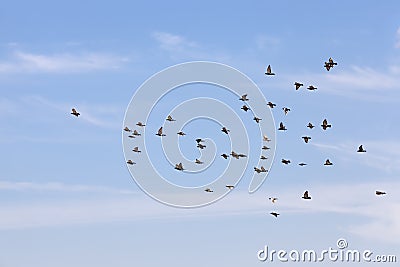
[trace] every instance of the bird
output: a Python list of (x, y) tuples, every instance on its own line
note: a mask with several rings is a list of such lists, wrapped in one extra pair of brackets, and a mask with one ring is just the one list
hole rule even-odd
[(280, 214), (276, 212), (270, 212), (270, 214), (276, 217), (278, 217)]
[(160, 127), (157, 133), (155, 134), (158, 136), (163, 137), (161, 136), (165, 136), (167, 135), (163, 134), (163, 127)]
[(126, 126), (123, 130), (127, 132), (132, 132), (130, 131), (132, 130), (127, 127)]
[(270, 108), (273, 108), (277, 105), (269, 101), (267, 104)]
[(267, 160), (268, 158), (263, 155), (261, 155), (260, 159), (263, 160)]
[(231, 156), (237, 159), (239, 159), (239, 155), (235, 152), (233, 150), (230, 154)]
[(142, 127), (143, 127), (146, 125), (144, 124), (143, 123), (139, 121), (136, 125)]
[(138, 147), (134, 147), (132, 151), (138, 153), (142, 152), (141, 151), (141, 149), (140, 151)]
[(239, 158), (242, 157), (247, 157), (247, 155), (243, 154), (238, 154)]
[(254, 167), (254, 171), (258, 172), (256, 173), (261, 173), (262, 171), (262, 170), (256, 167)]
[(171, 115), (168, 115), (167, 119), (165, 120), (172, 122), (177, 120), (173, 119)]
[(223, 127), (221, 131), (227, 134), (231, 131), (229, 130), (225, 127)]
[(196, 141), (197, 143), (204, 142), (204, 140), (200, 138), (197, 138)]
[(290, 108), (284, 107), (282, 109), (284, 112), (286, 116), (287, 114), (290, 110)]
[(244, 105), (240, 108), (246, 112), (251, 109), (245, 105)]
[(321, 126), (323, 129), (324, 130), (328, 129), (326, 128), (331, 128), (331, 124), (328, 124), (327, 119), (324, 119)]
[(273, 197), (269, 197), (269, 201), (270, 199), (272, 203), (275, 203), (278, 199), (279, 198)]
[(286, 165), (291, 163), (291, 161), (289, 160), (283, 159), (280, 161), (284, 164), (286, 164)]
[(315, 127), (310, 121), (307, 126), (307, 127), (311, 129)]
[(262, 150), (269, 150), (271, 148), (264, 145), (262, 148)]
[(141, 136), (141, 134), (136, 130), (134, 130), (133, 133), (134, 136)]
[(307, 200), (311, 200), (311, 196), (310, 198), (309, 193), (308, 191), (305, 191), (302, 197), (302, 198)]
[(258, 122), (259, 124), (260, 120), (262, 120), (262, 119), (255, 116), (255, 117), (252, 119), (256, 121), (257, 124)]
[(207, 146), (200, 143), (198, 143), (197, 146), (198, 148), (203, 149)]
[(366, 150), (362, 147), (364, 146), (360, 145), (357, 151), (357, 152), (362, 153), (362, 152), (366, 152)]
[(247, 98), (247, 94), (245, 94), (241, 96), (242, 97), (238, 99), (242, 101), (246, 101), (250, 100)]
[(301, 137), (304, 139), (305, 143), (308, 143), (311, 138), (312, 137), (306, 136)]
[(333, 165), (332, 161), (331, 163), (329, 159), (327, 159), (324, 164), (325, 166), (329, 166)]
[(227, 159), (229, 156), (228, 155), (224, 153), (225, 154), (221, 154), (221, 156), (225, 159)]
[(127, 164), (134, 165), (132, 164), (136, 164), (136, 163), (129, 159), (127, 162)]
[(182, 163), (178, 163), (180, 164), (176, 164), (174, 169), (182, 171), (184, 170)]
[(195, 159), (195, 163), (198, 164), (202, 164), (205, 163), (197, 159)]
[(260, 168), (261, 172), (268, 172), (268, 170), (266, 170), (262, 165)]
[(135, 135), (132, 135), (132, 134), (127, 137), (131, 138), (135, 138)]
[(178, 135), (182, 136), (187, 135), (183, 132), (181, 131), (177, 133)]
[(295, 82), (294, 85), (295, 85), (295, 89), (298, 90), (301, 86), (305, 85), (303, 83)]
[(271, 71), (271, 67), (269, 64), (268, 66), (265, 73), (267, 75), (274, 75), (276, 74)]
[(311, 91), (316, 90), (317, 90), (317, 87), (315, 87), (312, 85), (311, 85), (308, 87), (306, 88)]
[(327, 62), (326, 63), (325, 61), (324, 66), (327, 70), (328, 72), (332, 66)]
[(327, 70), (328, 71), (336, 65), (337, 65), (337, 62), (334, 62), (332, 58), (330, 57), (328, 60), (328, 62), (324, 62), (324, 66)]
[(278, 129), (279, 130), (284, 131), (288, 129), (284, 126), (283, 122), (280, 122), (280, 125)]
[(235, 187), (232, 185), (226, 185), (226, 187), (230, 190), (231, 190)]
[(72, 108), (71, 112), (72, 110), (71, 114), (77, 117), (81, 114), (75, 110), (77, 109), (73, 108)]
[(204, 191), (208, 193), (210, 193), (215, 192), (209, 188), (206, 188)]
[(272, 140), (270, 139), (269, 139), (267, 135), (263, 135), (263, 141), (269, 142)]
[(384, 195), (387, 193), (383, 191), (376, 191), (376, 193), (375, 191), (376, 195)]
[(304, 166), (308, 164), (302, 162), (298, 164), (300, 165), (298, 166)]

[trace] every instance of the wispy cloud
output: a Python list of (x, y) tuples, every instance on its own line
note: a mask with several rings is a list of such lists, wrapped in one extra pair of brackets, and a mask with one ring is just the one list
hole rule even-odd
[(0, 60), (0, 73), (19, 73), (23, 72), (34, 73), (73, 73), (82, 72), (111, 69), (116, 69), (120, 67), (129, 60), (128, 58), (105, 53), (74, 53), (52, 54), (53, 55), (45, 54), (38, 54), (19, 51), (14, 51), (7, 60)]
[(159, 42), (160, 47), (163, 49), (176, 52), (177, 51), (181, 52), (194, 48), (199, 46), (195, 43), (195, 42), (187, 40), (185, 37), (165, 32), (156, 32), (151, 35)]
[(400, 28), (399, 26), (396, 32), (396, 37), (395, 48), (400, 48)]

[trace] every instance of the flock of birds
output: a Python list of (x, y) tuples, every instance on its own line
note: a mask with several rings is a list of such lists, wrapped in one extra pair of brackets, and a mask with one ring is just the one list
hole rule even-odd
[[(227, 160), (230, 156), (236, 159), (247, 157), (247, 155), (232, 151), (228, 154), (224, 153), (219, 156)], [(132, 130), (127, 125), (123, 130), (128, 133), (128, 138), (136, 138), (142, 135), (137, 129)], [(251, 109), (246, 104), (249, 99), (247, 94), (243, 94), (238, 100), (245, 102), (241, 109), (246, 112)], [(327, 62), (324, 63), (324, 67), (328, 71), (338, 64), (330, 57)], [(199, 138), (195, 139), (198, 149), (205, 149), (206, 145), (204, 144), (205, 140)], [(332, 127), (325, 118), (320, 125), (324, 131)], [(254, 167), (254, 171), (258, 173), (265, 173), (269, 171), (262, 166), (258, 167)], [(305, 200), (311, 200), (312, 198), (308, 190), (307, 190), (302, 194), (301, 198)], [(175, 165), (174, 170), (181, 171), (185, 170), (183, 164), (180, 162)], [(166, 135), (163, 130), (163, 127), (160, 127), (155, 135), (161, 137), (165, 137)], [(264, 75), (271, 76), (276, 74), (272, 72), (271, 66), (269, 64)], [(279, 123), (278, 131), (286, 131), (287, 129), (283, 122)], [(75, 108), (72, 108), (71, 115), (78, 117), (81, 115)], [(294, 84), (295, 86), (295, 90), (299, 90), (304, 84), (296, 81)], [(301, 136), (305, 143), (309, 143), (312, 138), (309, 136)], [(361, 144), (356, 151), (358, 153), (365, 153), (366, 151)], [(221, 132), (227, 135), (229, 134), (230, 130), (225, 127), (222, 127)], [(326, 166), (331, 166), (334, 164), (327, 158), (323, 165)], [(136, 146), (131, 150), (135, 153), (141, 153), (140, 148)], [(376, 190), (375, 194), (379, 196), (387, 194), (386, 192)], [(287, 159), (282, 159), (281, 163), (286, 165), (291, 163), (291, 161)], [(287, 106), (282, 108), (285, 115), (287, 115), (290, 110)], [(269, 197), (269, 199), (272, 203), (276, 203), (278, 199), (277, 197)], [(317, 87), (310, 85), (306, 88), (311, 91), (317, 90)], [(165, 121), (172, 122), (176, 122), (169, 114)], [(271, 109), (277, 106), (275, 103), (269, 102), (267, 104)], [(128, 158), (126, 164), (133, 165), (137, 163)], [(213, 189), (207, 187), (204, 191), (207, 193), (214, 193)], [(263, 141), (268, 142), (272, 141), (265, 135), (263, 135)], [(281, 214), (272, 210), (271, 215), (277, 217)], [(258, 123), (263, 119), (254, 116), (253, 120)], [(307, 126), (310, 130), (316, 126), (309, 122)], [(235, 186), (227, 184), (226, 188), (231, 191)], [(146, 125), (139, 121), (136, 126), (141, 127), (145, 127)], [(203, 162), (196, 158), (194, 162), (197, 164), (203, 164)], [(180, 136), (184, 136), (187, 134), (181, 131), (176, 133)], [(266, 160), (269, 158), (261, 154), (260, 160)], [(265, 145), (260, 149), (265, 150), (271, 149)], [(307, 163), (301, 162), (297, 165), (302, 166), (308, 165)]]

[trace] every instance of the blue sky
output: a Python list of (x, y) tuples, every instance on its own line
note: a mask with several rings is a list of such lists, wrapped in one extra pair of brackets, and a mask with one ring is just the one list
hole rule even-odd
[[(1, 150), (0, 195), (0, 266), (133, 266), (188, 266), (260, 266), (256, 253), (266, 245), (276, 249), (324, 249), (335, 244), (339, 238), (346, 238), (351, 249), (370, 249), (379, 254), (400, 254), (400, 204), (398, 118), (400, 71), (400, 4), (395, 0), (379, 5), (374, 1), (297, 2), (292, 1), (212, 2), (181, 3), (177, 1), (141, 3), (117, 1), (107, 3), (72, 1), (55, 3), (51, 1), (13, 1), (4, 4), (0, 12), (0, 143)], [(172, 65), (194, 60), (208, 60), (229, 65), (243, 72), (257, 84), (267, 100), (278, 104), (272, 111), (276, 125), (283, 120), (289, 129), (286, 133), (277, 132), (275, 160), (265, 183), (255, 194), (247, 194), (248, 178), (244, 177), (236, 189), (215, 204), (197, 209), (177, 209), (158, 203), (143, 193), (132, 179), (125, 163), (121, 134), (125, 110), (138, 87), (152, 75)], [(310, 121), (318, 126), (325, 117), (333, 126), (325, 132), (319, 127), (310, 130), (304, 126)], [(319, 87), (317, 91), (294, 90), (294, 80)], [(329, 73), (322, 66), (329, 56), (339, 63)], [(269, 63), (277, 76), (265, 78), (264, 71)], [(173, 109), (176, 101), (166, 98), (161, 107)], [(305, 203), (300, 197), (308, 189), (314, 200)], [(75, 106), (82, 115), (77, 119), (68, 113)], [(365, 155), (354, 152), (361, 143), (367, 149)], [(287, 166), (280, 164), (280, 158), (290, 158), (293, 163)], [(330, 169), (321, 164), (328, 158), (335, 164)], [(280, 198), (275, 205), (267, 201), (270, 195)], [(388, 191), (386, 196), (376, 197), (374, 190)], [(306, 134), (313, 137), (308, 145), (300, 137)], [(228, 96), (219, 90), (213, 97), (221, 99)], [(277, 219), (267, 214), (274, 210), (282, 214)], [(281, 109), (285, 105), (292, 110), (286, 117)], [(305, 263), (285, 263), (294, 266), (310, 266)], [(301, 160), (310, 164), (305, 167), (296, 166)], [(335, 266), (357, 265), (336, 262)], [(187, 157), (197, 156), (186, 150)], [(222, 139), (222, 148), (229, 145)], [(255, 124), (245, 124), (250, 130)], [(247, 115), (238, 110), (241, 117)]]

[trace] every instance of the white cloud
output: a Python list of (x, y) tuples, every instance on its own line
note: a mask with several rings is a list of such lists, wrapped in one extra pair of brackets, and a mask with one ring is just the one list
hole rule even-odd
[(23, 72), (34, 73), (40, 72), (51, 73), (72, 73), (119, 68), (123, 64), (129, 60), (126, 58), (110, 54), (94, 53), (88, 53), (72, 54), (68, 53), (62, 54), (55, 54), (51, 55), (30, 53), (19, 51), (15, 51), (8, 60), (0, 61), (0, 73), (19, 73)]
[(153, 32), (153, 36), (159, 43), (161, 48), (170, 51), (175, 51), (173, 52), (179, 51), (183, 52), (182, 51), (196, 47), (197, 47), (197, 43), (188, 40), (184, 37), (182, 36), (164, 32), (155, 32), (154, 34)]

